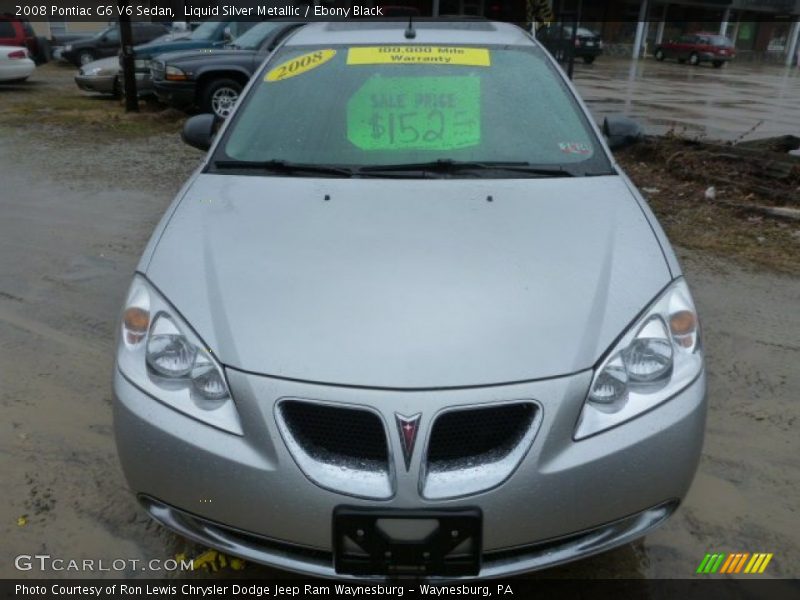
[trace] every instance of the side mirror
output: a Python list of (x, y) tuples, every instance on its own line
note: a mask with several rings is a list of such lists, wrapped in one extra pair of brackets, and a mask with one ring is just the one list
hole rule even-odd
[(216, 121), (214, 114), (201, 114), (188, 118), (184, 125), (181, 136), (183, 141), (189, 145), (204, 151), (208, 150), (213, 140)]
[(613, 150), (619, 149), (636, 143), (642, 138), (643, 134), (642, 128), (637, 122), (622, 115), (610, 115), (605, 118), (603, 123), (602, 130), (609, 146)]

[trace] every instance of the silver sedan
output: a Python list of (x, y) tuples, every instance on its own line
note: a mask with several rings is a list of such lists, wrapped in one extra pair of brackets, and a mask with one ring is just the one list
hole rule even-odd
[(85, 91), (113, 95), (119, 95), (121, 91), (121, 79), (120, 81), (121, 70), (118, 57), (113, 56), (88, 63), (82, 66), (75, 78), (75, 82), (80, 89)]
[(123, 308), (114, 375), (115, 425), (119, 454), (129, 485), (152, 518), (191, 539), (261, 563), (309, 574), (336, 577), (493, 577), (548, 567), (625, 544), (663, 523), (679, 506), (692, 481), (702, 447), (706, 409), (706, 380), (698, 316), (676, 257), (651, 210), (617, 164), (575, 91), (543, 48), (517, 26), (485, 22), (392, 24), (312, 23), (289, 36), (261, 66), (220, 130), (212, 115), (196, 115), (185, 124), (184, 140), (209, 152), (166, 213), (141, 258)]

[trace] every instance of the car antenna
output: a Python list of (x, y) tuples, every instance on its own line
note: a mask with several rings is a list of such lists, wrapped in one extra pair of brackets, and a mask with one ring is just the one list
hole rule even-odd
[(409, 22), (404, 34), (406, 39), (415, 39), (416, 35), (416, 32), (413, 25), (413, 15), (409, 15)]

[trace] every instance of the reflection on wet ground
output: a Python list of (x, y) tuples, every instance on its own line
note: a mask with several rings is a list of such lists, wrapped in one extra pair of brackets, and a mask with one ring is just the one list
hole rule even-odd
[(641, 122), (648, 133), (658, 134), (674, 129), (692, 136), (700, 136), (723, 140), (746, 139), (800, 132), (800, 69), (781, 66), (733, 62), (718, 70), (706, 65), (695, 67), (671, 61), (660, 63), (651, 58), (636, 61), (609, 57), (603, 57), (592, 65), (576, 65), (574, 79), (579, 91), (599, 121), (605, 114), (622, 113)]

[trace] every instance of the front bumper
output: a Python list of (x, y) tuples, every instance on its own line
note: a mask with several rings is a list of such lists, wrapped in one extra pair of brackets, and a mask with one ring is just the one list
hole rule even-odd
[(105, 76), (92, 76), (76, 75), (75, 80), (76, 84), (81, 90), (105, 94), (113, 94), (117, 93), (117, 75)]
[[(664, 521), (687, 492), (701, 452), (706, 410), (705, 374), (671, 400), (629, 422), (577, 443), (571, 438), (591, 377), (590, 371), (568, 377), (504, 386), (456, 390), (411, 392), (336, 387), (281, 380), (228, 370), (227, 375), (243, 423), (244, 437), (225, 433), (177, 412), (143, 393), (117, 370), (114, 381), (116, 433), (119, 455), (132, 492), (137, 493), (154, 518), (192, 539), (259, 562), (314, 575), (335, 575), (332, 565), (332, 513), (341, 504), (364, 507), (438, 509), (479, 506), (484, 516), (482, 577), (499, 576), (546, 567), (605, 550), (636, 538)], [(418, 439), (425, 440), (432, 415), (442, 408), (512, 399), (533, 399), (542, 412), (541, 423), (529, 451), (513, 474), (499, 487), (463, 498), (427, 500), (419, 493), (420, 456), (418, 451), (406, 471), (398, 437), (389, 435), (397, 480), (394, 496), (386, 500), (365, 500), (320, 488), (305, 477), (289, 453), (278, 430), (274, 409), (277, 400), (288, 397), (316, 399), (372, 407), (392, 423), (395, 411), (406, 415), (423, 413)]]
[(179, 108), (185, 108), (195, 105), (195, 82), (181, 82), (153, 81), (153, 87), (156, 97), (162, 102), (171, 106)]
[(730, 54), (722, 55), (711, 52), (701, 52), (699, 55), (701, 61), (704, 62), (718, 62), (716, 61), (725, 62), (729, 61), (734, 57)]
[(590, 47), (586, 46), (582, 46), (575, 49), (575, 56), (580, 57), (597, 57), (603, 54), (603, 48), (599, 46), (594, 46)]
[[(603, 552), (638, 538), (662, 524), (677, 509), (678, 501), (673, 500), (601, 526), (569, 535), (503, 551), (490, 552), (483, 555), (479, 578), (506, 577), (554, 566)], [(140, 496), (140, 502), (152, 518), (172, 530), (200, 544), (217, 548), (229, 554), (286, 570), (323, 577), (343, 577), (333, 568), (333, 554), (328, 551), (294, 545), (255, 535), (213, 522), (172, 507), (147, 496)]]
[(150, 69), (146, 71), (134, 71), (134, 75), (136, 78), (136, 93), (140, 96), (149, 96), (153, 95), (153, 80), (150, 76)]

